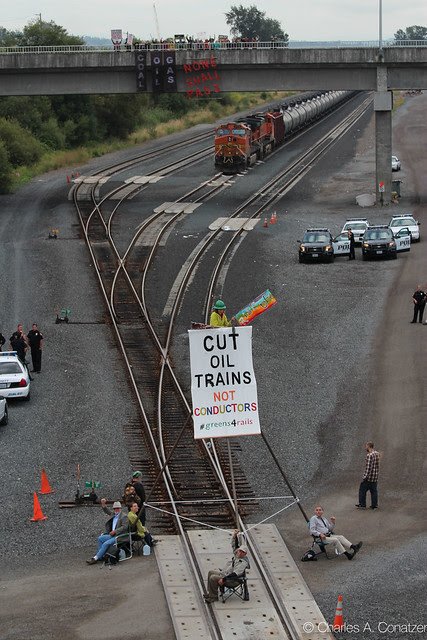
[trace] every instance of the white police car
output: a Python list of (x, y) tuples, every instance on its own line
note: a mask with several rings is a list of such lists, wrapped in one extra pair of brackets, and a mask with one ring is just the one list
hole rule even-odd
[(15, 398), (22, 398), (28, 400), (30, 399), (30, 379), (27, 367), (22, 364), (18, 357), (17, 352), (13, 351), (7, 352), (0, 352), (0, 395), (8, 399)]
[(401, 168), (401, 163), (397, 156), (392, 155), (392, 171), (399, 171)]
[(333, 239), (333, 243), (334, 255), (337, 256), (343, 255), (350, 256), (350, 243), (347, 231), (343, 231)]
[(412, 241), (420, 241), (420, 235), (419, 222), (415, 220), (411, 214), (402, 214), (398, 215), (393, 215), (389, 223), (389, 226), (395, 236), (402, 228), (408, 228), (411, 235)]
[(355, 243), (361, 244), (363, 235), (370, 224), (366, 218), (353, 218), (351, 219), (347, 219), (345, 223), (342, 228), (341, 233), (346, 232), (351, 229), (354, 236)]
[(8, 408), (6, 398), (0, 395), (0, 424), (5, 426), (8, 422)]

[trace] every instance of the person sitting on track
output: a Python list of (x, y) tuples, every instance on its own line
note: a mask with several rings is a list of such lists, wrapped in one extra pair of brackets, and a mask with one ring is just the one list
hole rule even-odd
[(225, 312), (226, 306), (222, 300), (218, 300), (214, 305), (214, 309), (211, 315), (210, 320), (210, 326), (217, 328), (220, 327), (227, 327), (231, 326), (235, 319), (234, 315), (228, 322)]
[(129, 531), (129, 521), (126, 513), (122, 512), (122, 507), (121, 502), (117, 501), (113, 503), (113, 510), (114, 514), (108, 519), (105, 525), (105, 533), (98, 537), (98, 552), (93, 557), (86, 561), (89, 565), (95, 564), (102, 559), (108, 548), (110, 546), (116, 543), (116, 537)]
[[(335, 517), (331, 517), (331, 524), (323, 515), (323, 509), (320, 505), (315, 508), (315, 514), (310, 520), (310, 533), (317, 538), (320, 538), (322, 542), (327, 543), (334, 552), (338, 555), (344, 554), (351, 561), (364, 543), (353, 544), (342, 535), (333, 534), (335, 523)], [(353, 549), (353, 553), (349, 552)]]
[(137, 519), (137, 515), (139, 510), (138, 502), (134, 502), (129, 510), (128, 517), (132, 533), (132, 540), (142, 540), (151, 547), (155, 546), (158, 541), (153, 539), (148, 529), (144, 526), (142, 524), (140, 519)]
[(207, 580), (208, 584), (208, 593), (203, 594), (205, 601), (210, 603), (218, 600), (218, 587), (222, 586), (226, 578), (230, 586), (237, 586), (238, 583), (236, 579), (242, 577), (250, 566), (249, 560), (247, 556), (248, 550), (246, 546), (241, 544), (244, 540), (244, 535), (235, 529), (231, 543), (233, 552), (233, 557), (223, 569), (209, 571)]

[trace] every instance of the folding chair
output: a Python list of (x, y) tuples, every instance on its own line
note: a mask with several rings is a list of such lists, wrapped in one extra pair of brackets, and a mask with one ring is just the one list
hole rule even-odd
[(223, 603), (225, 603), (233, 594), (240, 598), (243, 601), (249, 601), (249, 595), (247, 583), (246, 572), (242, 576), (238, 578), (224, 579), (223, 584), (220, 588), (220, 596)]
[(327, 553), (327, 552), (326, 548), (328, 544), (327, 539), (323, 540), (320, 536), (316, 536), (312, 534), (313, 541), (311, 547), (313, 551), (316, 544), (320, 552), (316, 552), (316, 554), (319, 553), (324, 553), (327, 559), (330, 559)]
[[(107, 565), (111, 571), (113, 565), (131, 559), (133, 555), (132, 540), (132, 535), (129, 528), (129, 531), (116, 537), (116, 543), (110, 546), (105, 553), (103, 559), (104, 561), (101, 568)], [(124, 554), (120, 553), (124, 551), (125, 557), (119, 557)]]

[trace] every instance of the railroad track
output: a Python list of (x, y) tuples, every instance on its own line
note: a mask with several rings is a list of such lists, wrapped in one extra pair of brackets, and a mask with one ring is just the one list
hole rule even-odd
[[(77, 186), (73, 195), (83, 233), (91, 255), (115, 339), (124, 361), (126, 374), (139, 407), (140, 419), (123, 427), (133, 468), (143, 469), (145, 489), (151, 497), (146, 501), (156, 507), (150, 514), (150, 522), (154, 532), (179, 533), (182, 537), (195, 582), (203, 592), (203, 578), (197, 565), (186, 531), (203, 526), (223, 528), (244, 527), (244, 520), (257, 506), (254, 493), (246, 480), (237, 458), (239, 443), (233, 440), (231, 450), (232, 466), (224, 445), (218, 441), (194, 441), (190, 420), (191, 410), (184, 390), (175, 373), (171, 353), (175, 323), (188, 288), (189, 278), (194, 278), (199, 264), (215, 240), (217, 256), (204, 303), (205, 322), (208, 317), (221, 269), (228, 253), (244, 232), (244, 221), (230, 234), (224, 233), (221, 227), (209, 233), (193, 252), (174, 289), (174, 298), (167, 324), (160, 320), (147, 302), (146, 282), (162, 238), (183, 213), (167, 217), (161, 212), (148, 216), (128, 242), (125, 250), (119, 251), (115, 238), (119, 233), (118, 211), (129, 196), (129, 192), (120, 199), (111, 212), (105, 214), (106, 196), (97, 203), (93, 188), (91, 208), (79, 201)], [(314, 162), (330, 148), (364, 112), (371, 102), (368, 98), (362, 106), (289, 167), (248, 199), (229, 216), (228, 221), (238, 218), (245, 212), (245, 218), (257, 218), (309, 171)], [(259, 569), (279, 617), (289, 629), (289, 638), (296, 637), (280, 599), (275, 592), (271, 579), (249, 534), (248, 539), (252, 557)], [(225, 182), (214, 186), (208, 181), (182, 196), (181, 200), (200, 203), (224, 187)], [(235, 512), (231, 486), (231, 467), (233, 469), (239, 500), (239, 513)], [(219, 638), (217, 626), (212, 615), (208, 613), (212, 637)], [(151, 248), (139, 240), (149, 232), (153, 238)], [(167, 166), (181, 171), (183, 160)], [(120, 186), (109, 194), (119, 191)]]

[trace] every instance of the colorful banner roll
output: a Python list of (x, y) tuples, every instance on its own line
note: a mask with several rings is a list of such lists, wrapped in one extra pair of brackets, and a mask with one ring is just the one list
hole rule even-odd
[(270, 290), (267, 290), (261, 294), (242, 310), (235, 314), (235, 318), (237, 323), (242, 326), (249, 324), (257, 316), (276, 304), (276, 300), (271, 293)]

